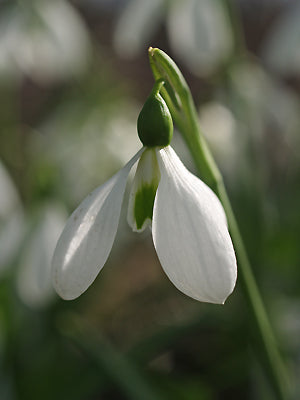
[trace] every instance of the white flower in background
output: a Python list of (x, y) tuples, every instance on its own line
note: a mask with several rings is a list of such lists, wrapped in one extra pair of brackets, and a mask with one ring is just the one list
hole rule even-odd
[(187, 170), (169, 145), (172, 135), (172, 121), (167, 107), (160, 95), (154, 92), (146, 102), (138, 120), (138, 128), (139, 136), (144, 146), (123, 168), (104, 184), (96, 189), (82, 202), (69, 219), (55, 249), (53, 260), (53, 284), (59, 295), (65, 299), (74, 299), (83, 293), (92, 283), (104, 265), (109, 255), (116, 235), (127, 179), (132, 166), (139, 160), (131, 191), (128, 210), (128, 222), (134, 231), (143, 231), (147, 226), (151, 226), (154, 245), (159, 259), (164, 270), (175, 286), (184, 293), (198, 300), (215, 303), (223, 303), (234, 288), (237, 274), (235, 254), (228, 230), (224, 210), (218, 198), (207, 185)]
[(165, 17), (168, 36), (172, 50), (196, 75), (204, 75), (212, 72), (223, 62), (228, 58), (233, 48), (233, 36), (228, 15), (221, 1), (201, 0), (190, 0), (178, 1), (156, 0), (152, 1), (144, 0), (131, 0), (126, 5), (117, 23), (114, 35), (114, 44), (119, 54), (125, 57), (132, 57), (149, 45), (153, 34)]
[(174, 51), (182, 61), (186, 63), (190, 70), (197, 75), (204, 75), (209, 73), (215, 71), (218, 66), (227, 59), (233, 48), (233, 37), (230, 25), (230, 22), (222, 1), (200, 0), (189, 0), (187, 1), (175, 1), (173, 5), (170, 9), (170, 13), (167, 20), (170, 43)]
[(23, 211), (17, 190), (13, 182), (1, 161), (0, 162), (0, 273), (2, 273), (8, 268), (18, 255), (25, 230), (24, 215)]
[(155, 32), (161, 22), (164, 15), (165, 0), (154, 0), (150, 1), (146, 0), (131, 0), (126, 3), (124, 8), (116, 25), (114, 36), (114, 46), (119, 54), (124, 57), (133, 57), (144, 49), (147, 42)]
[[(36, 131), (32, 132), (33, 139), (31, 150), (33, 156), (48, 159), (50, 164), (54, 164), (59, 167), (62, 187), (68, 187), (68, 198), (70, 202), (77, 203), (100, 181), (104, 181), (126, 163), (131, 156), (140, 148), (134, 132), (136, 125), (137, 106), (129, 101), (125, 101), (119, 98), (112, 102), (106, 101), (104, 110), (102, 104), (96, 104), (92, 107), (86, 101), (85, 96), (81, 96), (79, 99), (75, 97), (72, 101), (57, 108), (53, 114), (40, 128), (40, 132)], [(101, 125), (101, 135), (97, 130)], [(99, 157), (99, 149), (101, 149), (101, 157)]]
[(204, 133), (208, 133), (205, 136), (207, 141), (210, 146), (215, 157), (222, 170), (228, 178), (232, 177), (234, 182), (236, 178), (235, 174), (240, 164), (240, 149), (238, 145), (238, 137), (235, 117), (229, 109), (222, 104), (216, 101), (212, 101), (201, 105), (199, 112), (199, 119), (201, 128)]
[(69, 78), (85, 70), (90, 51), (90, 45), (87, 32), (79, 16), (69, 2), (62, 0), (55, 0), (49, 1), (39, 0), (26, 3), (26, 5), (12, 5), (9, 10), (2, 14), (0, 21), (0, 74), (4, 76), (10, 76), (14, 77), (21, 72), (29, 75), (33, 78), (42, 82)]
[(40, 307), (48, 304), (54, 297), (54, 292), (51, 279), (51, 262), (56, 243), (62, 231), (66, 221), (66, 213), (64, 209), (57, 204), (49, 203), (40, 210), (38, 220), (30, 233), (29, 231), (23, 251), (20, 258), (20, 263), (17, 275), (17, 288), (19, 296), (25, 304), (31, 307)]
[(285, 7), (285, 8), (271, 27), (262, 47), (262, 55), (268, 66), (280, 74), (287, 76), (292, 75), (299, 76), (300, 66), (300, 49), (299, 45), (300, 31), (300, 1), (293, 1), (290, 5)]
[(10, 176), (0, 159), (0, 194), (1, 192), (0, 201), (0, 217), (1, 225), (7, 217), (13, 213), (17, 207), (20, 207), (20, 201), (18, 193), (16, 188)]
[(241, 152), (249, 151), (249, 140), (251, 140), (251, 146), (259, 156), (264, 169), (260, 171), (261, 177), (269, 170), (270, 176), (277, 176), (279, 170), (271, 172), (270, 167), (275, 165), (284, 172), (288, 166), (289, 170), (299, 154), (299, 119), (300, 105), (299, 100), (293, 91), (287, 86), (275, 80), (269, 75), (257, 64), (248, 62), (246, 63), (241, 63), (231, 70), (231, 82), (232, 88), (227, 103), (230, 104), (234, 112), (238, 126), (237, 130), (239, 134), (237, 138), (243, 147), (239, 148)]
[(26, 219), (17, 190), (8, 173), (0, 161), (0, 271), (0, 277), (8, 270), (13, 269), (16, 274), (17, 288), (22, 301), (29, 306), (38, 306), (46, 304), (52, 298), (54, 293), (51, 278), (51, 261), (56, 243), (65, 224), (66, 220), (66, 212), (59, 206), (55, 204), (47, 204), (40, 213), (39, 217), (33, 228), (30, 228), (32, 221)]
[(56, 243), (65, 224), (66, 220), (66, 212), (57, 204), (47, 204), (40, 212), (36, 223), (33, 225), (31, 220), (26, 220), (17, 191), (9, 175), (0, 161), (0, 272), (0, 278), (8, 270), (14, 270), (15, 274), (17, 289), (21, 300), (30, 307), (36, 307), (48, 304), (50, 300), (54, 297), (54, 292), (51, 279), (51, 261)]

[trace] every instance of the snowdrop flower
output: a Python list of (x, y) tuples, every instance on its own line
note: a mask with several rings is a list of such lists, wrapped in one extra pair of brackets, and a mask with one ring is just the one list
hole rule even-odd
[(300, 18), (300, 2), (291, 2), (290, 6), (286, 5), (283, 9), (283, 11), (271, 26), (265, 40), (262, 45), (262, 56), (268, 66), (275, 72), (284, 76), (299, 76), (300, 58), (299, 40), (300, 30), (300, 26), (299, 22)]
[(175, 52), (194, 74), (204, 76), (214, 72), (228, 59), (233, 49), (233, 35), (229, 19), (222, 1), (198, 0), (189, 0), (187, 1), (175, 1), (170, 10), (167, 27), (171, 46)]
[[(106, 101), (105, 111), (101, 104), (87, 105), (81, 94), (80, 98), (73, 97), (72, 101), (57, 108), (54, 112), (40, 128), (42, 134), (38, 133), (33, 136), (32, 147), (32, 152), (40, 155), (44, 160), (45, 156), (51, 164), (59, 165), (61, 180), (61, 185), (68, 186), (68, 196), (76, 202), (83, 198), (90, 189), (114, 173), (116, 169), (122, 167), (140, 147), (134, 133), (136, 124), (137, 106), (130, 102), (120, 99), (110, 102)], [(101, 125), (101, 136), (96, 132)], [(99, 147), (101, 151), (101, 157), (99, 157)]]
[(150, 39), (161, 24), (165, 22), (169, 42), (173, 51), (190, 70), (197, 75), (205, 76), (214, 72), (229, 58), (234, 46), (233, 34), (227, 11), (221, 1), (201, 0), (170, 1), (166, 0), (130, 0), (126, 4), (117, 22), (113, 40), (116, 50), (121, 56), (129, 58), (137, 55), (148, 44)]
[(34, 0), (25, 5), (14, 4), (10, 5), (0, 19), (0, 77), (16, 79), (22, 73), (28, 75), (40, 83), (45, 83), (67, 79), (79, 75), (85, 71), (90, 57), (90, 43), (87, 31), (80, 17), (70, 3), (64, 0), (47, 1), (43, 0)]
[(18, 192), (8, 172), (0, 159), (0, 277), (16, 259), (19, 253), (25, 233), (25, 221), (24, 212)]
[(130, 195), (128, 211), (128, 222), (134, 231), (141, 232), (148, 226), (152, 227), (153, 242), (159, 259), (164, 270), (175, 286), (185, 294), (197, 300), (214, 303), (224, 303), (229, 294), (233, 291), (237, 275), (235, 254), (228, 230), (224, 210), (218, 198), (206, 184), (187, 170), (169, 144), (173, 133), (172, 119), (166, 104), (159, 93), (160, 84), (156, 85), (146, 102), (138, 118), (138, 134), (144, 146), (132, 158), (123, 168), (104, 184), (93, 191), (79, 206), (70, 217), (62, 233), (54, 253), (52, 270), (54, 287), (61, 297), (69, 300), (78, 297), (91, 285), (106, 262), (112, 247), (117, 230), (127, 179), (132, 167), (138, 160), (138, 164)]
[(216, 101), (212, 101), (202, 105), (199, 111), (199, 117), (200, 125), (204, 133), (207, 132), (206, 138), (208, 143), (209, 144), (218, 163), (221, 167), (227, 179), (230, 179), (236, 183), (236, 174), (239, 169), (240, 163), (240, 152), (241, 150), (239, 144), (237, 128), (237, 122), (231, 110), (222, 104)]
[(49, 305), (54, 297), (54, 291), (51, 282), (51, 262), (55, 246), (57, 241), (66, 221), (66, 213), (64, 208), (59, 204), (49, 202), (43, 206), (39, 213), (37, 222), (32, 229), (28, 231), (25, 245), (21, 254), (19, 267), (17, 272), (16, 283), (18, 293), (23, 303), (32, 308), (37, 308)]

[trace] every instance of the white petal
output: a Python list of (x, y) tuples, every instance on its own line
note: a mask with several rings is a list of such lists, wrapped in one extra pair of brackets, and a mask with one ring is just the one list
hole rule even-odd
[(79, 206), (73, 213), (69, 219), (59, 240), (53, 256), (52, 274), (53, 282), (55, 288), (59, 295), (65, 299), (74, 299), (83, 293), (92, 283), (104, 265), (108, 257), (114, 241), (118, 225), (122, 202), (128, 176), (131, 168), (144, 150), (142, 148), (124, 167), (107, 182), (93, 191)]
[(161, 178), (158, 188), (154, 205), (152, 229), (153, 229), (153, 240), (161, 264), (169, 278), (178, 289), (192, 298), (202, 301), (214, 303), (224, 303), (229, 294), (233, 291), (235, 285), (237, 273), (235, 253), (227, 228), (225, 214), (222, 206), (217, 197), (209, 187), (199, 179), (188, 171), (179, 159), (172, 148), (169, 146), (159, 151), (158, 158), (160, 166)]

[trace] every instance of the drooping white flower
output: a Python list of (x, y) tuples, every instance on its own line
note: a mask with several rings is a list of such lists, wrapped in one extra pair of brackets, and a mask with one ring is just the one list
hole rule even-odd
[(74, 299), (83, 293), (92, 283), (104, 265), (109, 255), (116, 235), (127, 179), (132, 166), (139, 160), (130, 196), (128, 212), (128, 222), (134, 231), (142, 231), (151, 224), (154, 245), (163, 268), (170, 279), (180, 291), (198, 300), (215, 303), (223, 303), (234, 288), (237, 273), (235, 254), (227, 227), (227, 222), (223, 208), (217, 197), (209, 187), (186, 169), (169, 144), (173, 135), (173, 122), (168, 107), (159, 93), (164, 81), (158, 80), (140, 112), (137, 123), (138, 134), (143, 146), (125, 166), (107, 182), (93, 191), (79, 206), (70, 217), (59, 240), (53, 256), (53, 282), (57, 292), (65, 299)]
[(58, 294), (65, 299), (74, 299), (83, 293), (92, 283), (106, 262), (112, 247), (116, 233), (128, 175), (133, 165), (139, 161), (130, 196), (128, 215), (128, 221), (134, 230), (141, 231), (152, 223), (153, 242), (163, 269), (176, 287), (188, 296), (201, 301), (216, 303), (223, 303), (234, 288), (237, 274), (235, 254), (228, 230), (224, 210), (218, 198), (206, 184), (187, 170), (171, 147), (144, 147), (116, 174), (107, 182), (93, 191), (71, 215), (59, 240), (53, 258), (53, 283)]
[(38, 82), (45, 83), (64, 80), (81, 74), (86, 70), (91, 53), (89, 37), (86, 29), (80, 17), (70, 2), (63, 0), (46, 1), (42, 0), (34, 0), (25, 5), (12, 3), (7, 5), (7, 10), (0, 16), (0, 78), (16, 80), (21, 73), (28, 75)]
[(234, 43), (232, 30), (226, 9), (221, 1), (198, 0), (171, 1), (167, 0), (128, 0), (124, 6), (116, 25), (113, 42), (117, 52), (125, 58), (133, 58), (149, 44), (150, 39), (161, 24), (165, 22), (169, 43), (173, 51), (190, 70), (197, 75), (205, 76), (215, 72), (222, 63), (227, 60), (233, 49)]

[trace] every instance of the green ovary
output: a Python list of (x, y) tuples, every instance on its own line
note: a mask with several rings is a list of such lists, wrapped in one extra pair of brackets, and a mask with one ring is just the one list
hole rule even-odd
[(134, 207), (134, 216), (136, 223), (137, 229), (141, 229), (143, 225), (147, 218), (152, 220), (154, 201), (157, 189), (157, 185), (153, 184), (143, 185), (141, 189), (136, 193)]

